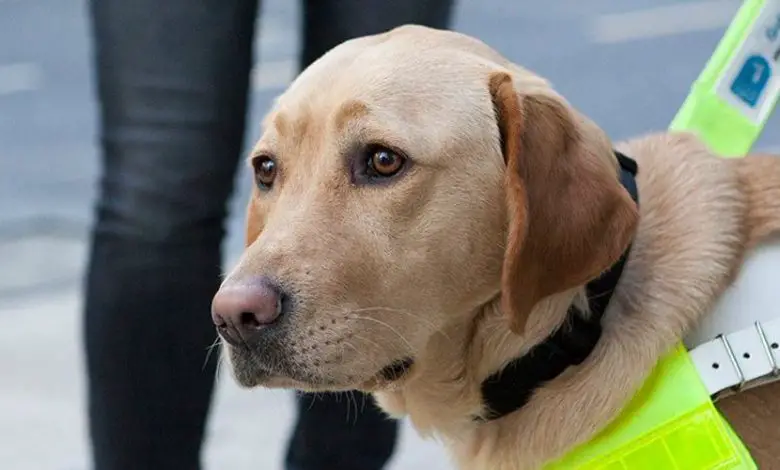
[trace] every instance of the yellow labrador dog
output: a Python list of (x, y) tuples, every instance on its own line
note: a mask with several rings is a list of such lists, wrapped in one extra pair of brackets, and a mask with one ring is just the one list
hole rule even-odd
[[(243, 386), (283, 387), (314, 391), (359, 389), (371, 392), (391, 416), (408, 416), (421, 434), (441, 437), (460, 468), (482, 470), (535, 469), (593, 436), (617, 415), (658, 360), (709, 312), (738, 274), (747, 252), (780, 231), (780, 159), (767, 156), (718, 159), (693, 135), (661, 133), (614, 145), (598, 126), (569, 105), (544, 79), (512, 63), (481, 42), (458, 33), (408, 26), (341, 44), (304, 71), (272, 107), (250, 159), (257, 185), (248, 207), (245, 252), (214, 298), (212, 317), (224, 341), (235, 378)], [(776, 465), (780, 435), (780, 389), (770, 384), (721, 405), (762, 465)]]

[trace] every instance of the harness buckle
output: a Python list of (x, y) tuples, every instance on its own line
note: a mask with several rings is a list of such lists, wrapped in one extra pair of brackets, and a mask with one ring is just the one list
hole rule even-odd
[(757, 320), (754, 324), (755, 327), (762, 344), (765, 353), (769, 361), (772, 366), (772, 374), (775, 378), (780, 375), (780, 367), (775, 359), (770, 346), (768, 339), (760, 322)]
[(717, 337), (721, 342), (723, 346), (726, 351), (733, 368), (737, 375), (739, 381), (732, 389), (736, 392), (741, 391), (746, 383), (745, 377), (743, 372), (732, 349), (731, 345), (725, 335), (719, 334)]

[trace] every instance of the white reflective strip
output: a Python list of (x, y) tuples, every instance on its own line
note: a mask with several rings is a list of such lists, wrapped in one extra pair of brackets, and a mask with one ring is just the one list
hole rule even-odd
[(771, 374), (772, 370), (772, 365), (763, 349), (763, 345), (760, 336), (755, 328), (752, 328), (727, 335), (727, 338), (735, 353), (735, 357), (739, 368), (744, 376), (744, 380), (748, 381)]
[[(714, 396), (728, 389), (737, 390), (744, 386), (748, 387), (780, 378), (777, 374), (780, 363), (780, 318), (762, 324), (727, 334), (702, 344), (690, 351), (690, 356), (710, 394)], [(772, 355), (767, 354), (767, 347)]]
[(775, 320), (777, 321), (770, 322), (763, 325), (764, 332), (775, 362), (775, 365), (780, 369), (780, 320)]
[(739, 377), (737, 372), (733, 367), (726, 350), (720, 340), (717, 339), (703, 344), (691, 351), (690, 356), (694, 363), (705, 386), (712, 396), (719, 391), (732, 387), (739, 383)]

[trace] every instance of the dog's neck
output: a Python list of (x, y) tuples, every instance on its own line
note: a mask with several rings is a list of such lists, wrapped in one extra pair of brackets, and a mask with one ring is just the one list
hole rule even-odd
[(431, 338), (424, 353), (416, 357), (413, 371), (397, 390), (375, 392), (381, 407), (395, 417), (408, 416), (419, 433), (423, 435), (441, 434), (450, 438), (471, 431), (480, 424), (473, 417), (483, 413), (485, 409), (481, 388), (482, 382), (514, 359), (524, 355), (534, 346), (544, 341), (564, 322), (569, 308), (572, 304), (587, 305), (584, 287), (548, 297), (537, 305), (529, 318), (526, 330), (521, 337), (510, 330), (508, 317), (501, 312), (499, 298), (493, 299), (463, 320), (452, 324)]
[[(396, 392), (380, 392), (376, 395), (384, 409), (395, 415), (408, 415), (421, 434), (440, 433), (450, 438), (475, 430), (480, 424), (474, 417), (493, 419), (513, 413), (522, 407), (535, 386), (541, 386), (551, 372), (556, 376), (564, 373), (569, 364), (562, 360), (560, 370), (545, 371), (536, 383), (500, 379), (498, 374), (528, 355), (532, 348), (548, 343), (573, 314), (588, 317), (594, 309), (593, 321), (588, 326), (593, 334), (587, 335), (585, 347), (576, 352), (573, 364), (577, 364), (590, 354), (600, 335), (600, 320), (621, 273), (628, 254), (624, 255), (603, 278), (586, 286), (600, 291), (590, 293), (585, 286), (551, 296), (539, 303), (532, 312), (526, 332), (522, 337), (511, 332), (506, 315), (500, 311), (498, 297), (470, 316), (470, 321), (453, 325), (432, 338), (425, 353), (416, 359), (414, 372)], [(516, 387), (518, 382), (526, 382), (506, 395), (512, 398), (500, 404), (501, 410), (491, 409), (492, 404), (485, 393), (485, 385), (492, 379), (497, 380), (497, 387)], [(637, 168), (625, 167), (633, 162), (618, 154), (623, 171), (621, 181), (636, 201), (637, 197), (635, 181), (632, 177)], [(603, 302), (589, 302), (588, 294), (604, 296)], [(529, 371), (519, 370), (521, 375)], [(451, 365), (449, 369), (442, 365)]]
[[(412, 372), (396, 390), (374, 393), (381, 407), (395, 417), (408, 417), (419, 434), (424, 437), (436, 437), (446, 444), (462, 468), (495, 469), (491, 462), (500, 461), (499, 457), (484, 456), (491, 449), (485, 444), (519, 435), (517, 423), (525, 423), (524, 429), (530, 425), (548, 431), (561, 425), (558, 401), (534, 399), (525, 407), (509, 414), (507, 419), (483, 422), (473, 419), (486, 411), (481, 384), (493, 374), (544, 341), (564, 323), (572, 304), (588, 308), (585, 286), (548, 297), (538, 304), (530, 315), (524, 335), (518, 335), (510, 331), (508, 317), (501, 311), (499, 299), (495, 299), (474, 312), (467, 320), (454, 324), (432, 337), (424, 353), (417, 357)], [(503, 447), (505, 453), (519, 452), (529, 463), (546, 459), (559, 450), (555, 447), (534, 447), (524, 450), (513, 443), (508, 443)], [(573, 442), (563, 439), (558, 445), (569, 445)], [(582, 433), (569, 433), (569, 438), (578, 437)], [(553, 441), (541, 439), (546, 445)], [(570, 406), (580, 406), (569, 401)]]

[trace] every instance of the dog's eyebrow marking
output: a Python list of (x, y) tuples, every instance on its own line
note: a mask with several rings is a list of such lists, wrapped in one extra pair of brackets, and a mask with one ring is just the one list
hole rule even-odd
[(289, 128), (289, 122), (285, 116), (281, 112), (277, 112), (273, 119), (273, 124), (277, 131), (279, 135), (283, 137), (287, 132)]
[(334, 119), (334, 123), (337, 130), (342, 130), (348, 122), (352, 120), (368, 114), (369, 110), (368, 106), (362, 102), (354, 100), (350, 100), (341, 105), (339, 109), (335, 112)]
[(273, 123), (280, 138), (290, 138), (298, 142), (303, 139), (309, 130), (310, 125), (313, 121), (312, 109), (309, 104), (305, 104), (292, 108), (287, 108), (286, 111), (278, 111), (274, 118)]

